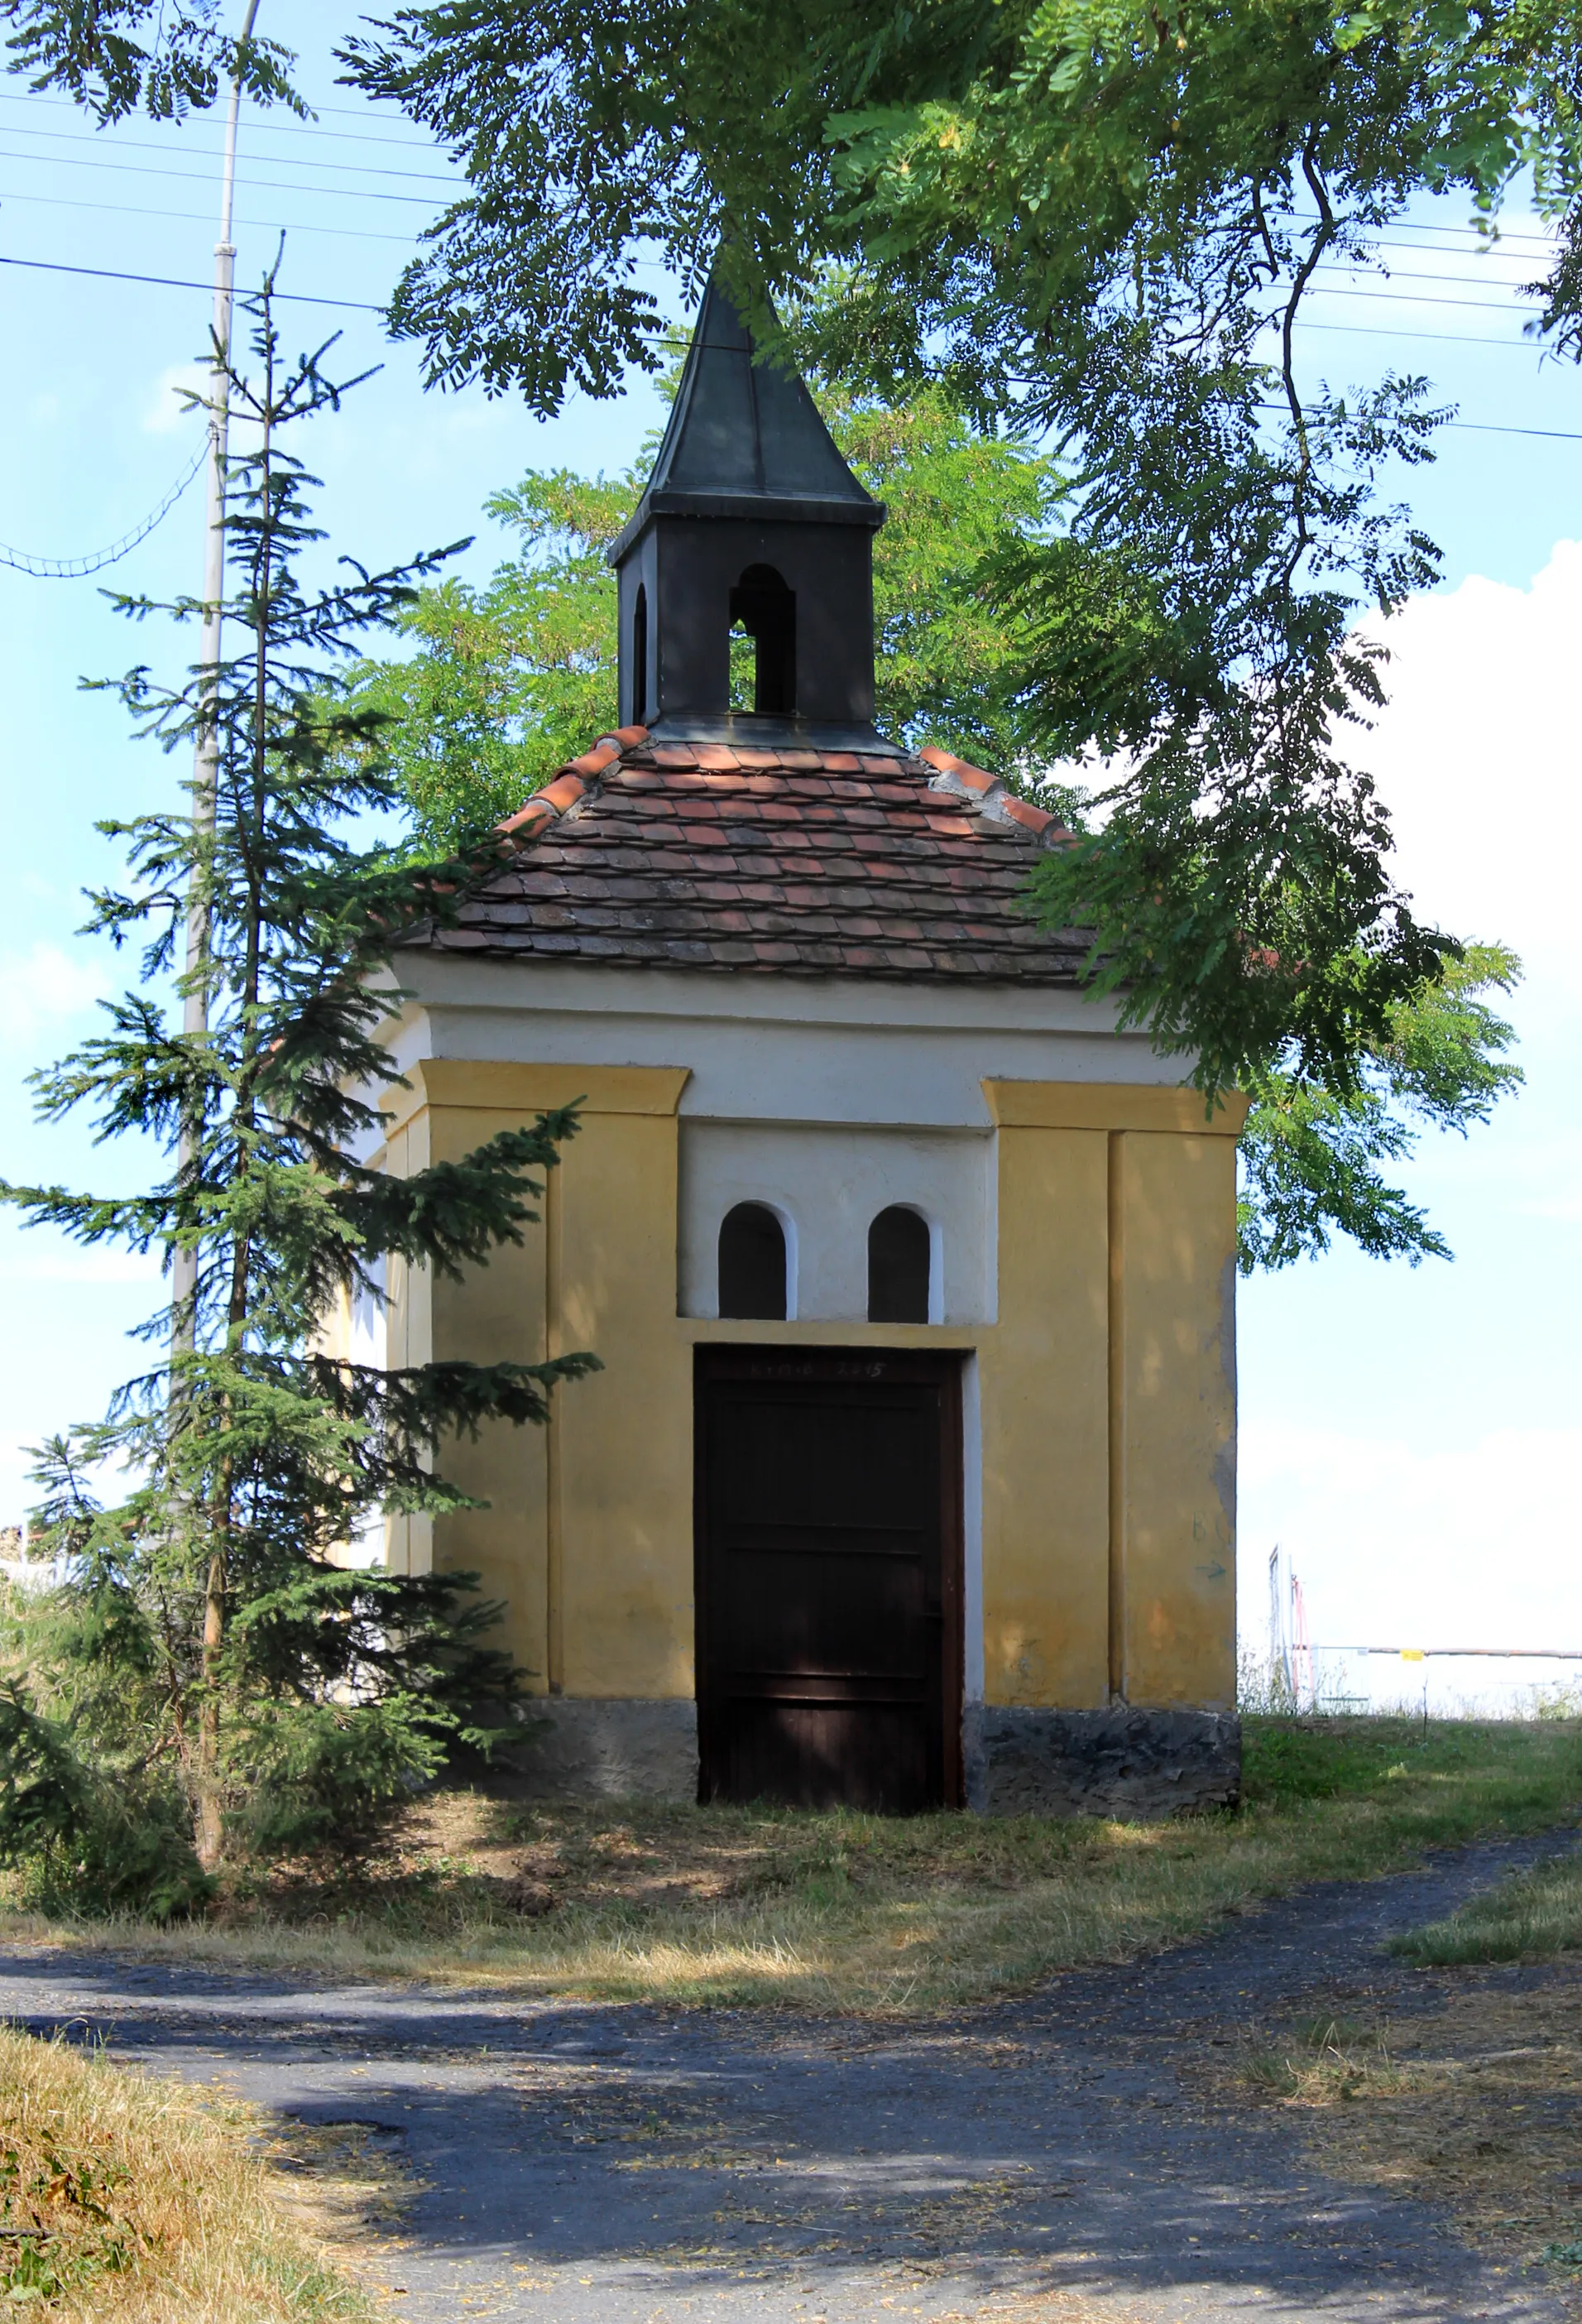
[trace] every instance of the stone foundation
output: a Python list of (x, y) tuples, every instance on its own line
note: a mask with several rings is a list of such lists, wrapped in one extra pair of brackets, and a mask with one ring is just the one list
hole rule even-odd
[(1136, 1821), (1162, 1821), (1184, 1810), (1234, 1805), (1240, 1791), (1240, 1720), (1235, 1714), (1184, 1710), (1146, 1710), (1120, 1704), (1103, 1711), (1074, 1711), (986, 1705), (968, 1705), (962, 1724), (967, 1804), (980, 1814), (1111, 1815)]
[[(983, 1814), (1100, 1815), (1155, 1821), (1191, 1809), (1234, 1804), (1240, 1793), (1240, 1724), (1235, 1714), (1118, 1706), (1084, 1712), (971, 1704), (963, 1714), (963, 1751), (967, 1806)], [(527, 1710), (521, 1741), (498, 1752), (483, 1781), (514, 1798), (570, 1801), (628, 1796), (689, 1803), (697, 1798), (699, 1769), (695, 1704), (689, 1700), (535, 1698)]]
[(638, 1796), (689, 1803), (697, 1798), (699, 1770), (695, 1704), (690, 1700), (540, 1698), (528, 1706), (522, 1741), (498, 1751), (486, 1780), (491, 1788), (518, 1799), (566, 1800)]

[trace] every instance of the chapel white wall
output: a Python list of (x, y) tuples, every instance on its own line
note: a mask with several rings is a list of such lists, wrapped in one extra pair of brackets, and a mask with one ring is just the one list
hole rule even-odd
[(668, 973), (547, 964), (480, 961), (428, 954), (401, 964), (413, 996), (391, 1045), (403, 1068), (428, 1056), (532, 1064), (664, 1065), (691, 1068), (680, 1109), (684, 1119), (988, 1130), (992, 1126), (981, 1084), (986, 1078), (1168, 1085), (1183, 1080), (1189, 1061), (1157, 1056), (1145, 1034), (1117, 1031), (1112, 1001), (1088, 1000), (1070, 988), (1032, 988)]
[(679, 1314), (698, 1318), (718, 1317), (718, 1249), (721, 1223), (738, 1202), (760, 1202), (777, 1213), (788, 1228), (789, 1314), (801, 1320), (861, 1321), (868, 1313), (868, 1234), (873, 1217), (894, 1204), (915, 1210), (931, 1227), (931, 1323), (952, 1324), (995, 1321), (996, 1251), (994, 1147), (989, 1133), (713, 1121), (684, 1115), (680, 1126)]

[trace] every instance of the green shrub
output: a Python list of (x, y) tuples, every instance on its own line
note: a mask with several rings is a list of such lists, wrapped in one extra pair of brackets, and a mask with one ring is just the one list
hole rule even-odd
[(79, 1754), (68, 1725), (29, 1704), (15, 1681), (0, 1687), (0, 1863), (24, 1874), (24, 1892), (41, 1905), (97, 1915), (126, 1911), (161, 1922), (189, 1912), (207, 1898), (215, 1885), (202, 1873), (193, 1849), (186, 1801), (176, 1785), (146, 1769), (107, 1768)]
[(445, 1738), (430, 1717), (409, 1696), (351, 1706), (324, 1703), (268, 1705), (253, 1717), (238, 1747), (232, 1774), (239, 1799), (231, 1829), (251, 1854), (264, 1858), (361, 1851), (375, 1837), (389, 1816), (436, 1777), (445, 1763)]

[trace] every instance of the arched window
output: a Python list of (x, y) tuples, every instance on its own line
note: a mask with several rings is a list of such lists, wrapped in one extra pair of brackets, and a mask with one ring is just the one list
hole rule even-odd
[(786, 1320), (787, 1311), (787, 1256), (785, 1231), (777, 1215), (766, 1205), (747, 1201), (731, 1208), (722, 1223), (719, 1240), (719, 1314), (723, 1318)]
[(731, 708), (791, 716), (796, 709), (796, 598), (778, 572), (766, 565), (753, 565), (745, 569), (730, 596), (731, 641)]
[(633, 615), (631, 715), (632, 723), (642, 725), (647, 720), (648, 608), (645, 586), (640, 583), (637, 588)]
[(897, 1205), (886, 1208), (872, 1220), (869, 1233), (869, 1321), (879, 1323), (925, 1323), (929, 1322), (931, 1238), (927, 1222), (911, 1208)]

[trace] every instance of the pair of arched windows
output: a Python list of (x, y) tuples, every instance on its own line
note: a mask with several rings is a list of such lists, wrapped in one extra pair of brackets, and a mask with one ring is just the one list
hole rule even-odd
[[(778, 1215), (766, 1204), (748, 1202), (737, 1204), (722, 1221), (719, 1241), (719, 1314), (724, 1319), (785, 1320), (787, 1311), (788, 1256), (785, 1229)], [(876, 1323), (928, 1323), (931, 1283), (931, 1234), (926, 1220), (908, 1206), (892, 1205), (880, 1212), (870, 1223), (868, 1239), (868, 1319)]]

